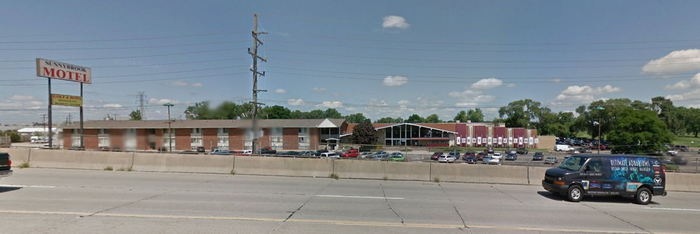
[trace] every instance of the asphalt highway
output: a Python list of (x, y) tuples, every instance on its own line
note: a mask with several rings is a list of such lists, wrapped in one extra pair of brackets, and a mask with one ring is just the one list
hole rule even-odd
[(665, 197), (655, 197), (653, 204), (646, 206), (633, 204), (628, 199), (612, 198), (593, 198), (580, 203), (569, 203), (546, 192), (539, 186), (418, 182), (405, 181), (361, 180), (259, 176), (101, 171), (26, 168), (15, 170), (15, 174), (0, 181), (0, 232), (5, 233), (496, 233), (589, 232), (620, 233), (697, 233), (700, 229), (700, 193), (671, 192)]

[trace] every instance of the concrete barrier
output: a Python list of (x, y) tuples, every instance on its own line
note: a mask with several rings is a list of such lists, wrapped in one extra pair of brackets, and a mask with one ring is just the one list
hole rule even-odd
[(676, 173), (666, 173), (666, 190), (671, 191), (681, 191), (700, 192), (700, 174)]
[(14, 161), (13, 162), (13, 166), (19, 166), (20, 164), (29, 162), (30, 158), (31, 150), (30, 148), (0, 148), (0, 152), (4, 152), (10, 154), (10, 160)]
[(333, 169), (331, 160), (327, 159), (288, 158), (268, 157), (235, 156), (234, 170), (236, 174), (253, 175), (265, 175), (288, 176), (321, 177), (327, 177), (331, 174)]
[(30, 161), (31, 167), (82, 169), (91, 169), (102, 170), (107, 167), (111, 167), (115, 170), (122, 169), (128, 169), (132, 163), (132, 154), (130, 153), (107, 152), (91, 151), (77, 151), (55, 150), (35, 150), (31, 150), (31, 157)]
[(552, 167), (529, 167), (528, 170), (528, 180), (529, 184), (534, 185), (541, 185), (543, 178), (544, 180), (545, 173), (547, 169), (548, 169)]
[(431, 176), (434, 180), (436, 178), (441, 181), (450, 182), (464, 182), (487, 183), (525, 184), (528, 184), (528, 178), (527, 167), (511, 166), (478, 165), (462, 164), (449, 164), (433, 163), (431, 166)]
[(233, 169), (234, 157), (232, 156), (214, 155), (198, 155), (176, 154), (139, 153), (134, 153), (133, 170), (140, 171), (169, 172), (181, 172), (204, 173), (231, 173)]
[(387, 179), (392, 180), (409, 180), (426, 181), (430, 181), (430, 163), (408, 162), (386, 162), (385, 165), (384, 175)]
[(385, 175), (385, 168), (388, 162), (384, 161), (374, 161), (352, 160), (335, 160), (333, 166), (333, 172), (341, 178), (362, 179), (384, 179)]

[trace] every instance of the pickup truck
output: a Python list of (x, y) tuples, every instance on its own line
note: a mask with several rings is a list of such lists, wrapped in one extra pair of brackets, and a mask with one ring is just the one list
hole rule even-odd
[(0, 153), (0, 177), (4, 177), (8, 176), (12, 174), (11, 165), (12, 163), (9, 157), (9, 154), (7, 153)]

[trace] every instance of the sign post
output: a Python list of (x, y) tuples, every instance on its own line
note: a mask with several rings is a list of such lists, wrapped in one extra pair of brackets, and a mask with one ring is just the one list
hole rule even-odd
[[(36, 61), (37, 76), (48, 78), (48, 92), (49, 96), (48, 111), (49, 148), (53, 148), (52, 104), (54, 106), (54, 97), (51, 92), (51, 79), (55, 79), (79, 82), (80, 84), (80, 97), (77, 97), (65, 95), (60, 95), (62, 101), (68, 101), (57, 105), (80, 106), (80, 148), (84, 147), (83, 134), (84, 136), (83, 121), (83, 105), (82, 101), (83, 93), (83, 83), (91, 84), (91, 68), (81, 66), (55, 61), (41, 58), (37, 58)], [(78, 100), (80, 100), (78, 104), (74, 103)]]

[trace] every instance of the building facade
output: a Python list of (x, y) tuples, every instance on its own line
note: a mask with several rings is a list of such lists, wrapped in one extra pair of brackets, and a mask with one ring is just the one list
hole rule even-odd
[[(167, 120), (126, 121), (120, 120), (101, 120), (99, 121), (85, 121), (84, 126), (84, 148), (88, 150), (151, 151), (177, 151), (196, 150), (201, 147), (208, 151), (215, 149), (230, 150), (252, 150), (252, 141), (254, 134), (251, 127), (253, 122), (249, 120), (174, 120), (169, 123)], [(277, 119), (273, 120), (258, 120), (259, 130), (259, 148), (270, 148), (276, 150), (314, 150), (336, 145), (342, 131), (347, 125), (344, 119)], [(72, 148), (80, 146), (79, 124), (70, 124), (63, 127), (62, 140), (63, 148)]]

